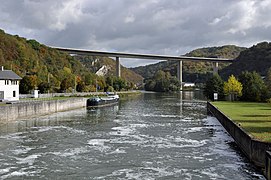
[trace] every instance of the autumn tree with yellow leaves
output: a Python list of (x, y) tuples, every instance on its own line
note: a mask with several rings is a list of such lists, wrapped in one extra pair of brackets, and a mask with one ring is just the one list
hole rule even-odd
[(242, 90), (243, 88), (241, 83), (236, 79), (234, 75), (231, 75), (228, 79), (228, 81), (224, 83), (224, 88), (223, 86), (224, 92), (227, 95), (229, 95), (230, 100), (233, 101), (238, 97), (242, 96)]

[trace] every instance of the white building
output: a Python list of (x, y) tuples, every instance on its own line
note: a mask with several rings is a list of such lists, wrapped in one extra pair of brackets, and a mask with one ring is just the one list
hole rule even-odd
[(187, 82), (186, 81), (183, 85), (183, 87), (195, 87), (195, 83)]
[(1, 67), (0, 68), (0, 101), (14, 101), (19, 100), (19, 80), (23, 79), (11, 70), (4, 70), (3, 66)]

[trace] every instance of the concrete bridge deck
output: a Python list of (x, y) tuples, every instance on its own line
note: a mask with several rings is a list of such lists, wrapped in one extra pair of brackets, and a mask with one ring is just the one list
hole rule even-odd
[[(197, 57), (177, 56), (162, 55), (150, 54), (145, 54), (131, 53), (115, 52), (97, 51), (91, 50), (75, 49), (71, 48), (55, 47), (50, 47), (60, 51), (65, 52), (70, 54), (85, 55), (96, 56), (111, 57), (115, 57), (116, 59), (116, 75), (117, 77), (121, 77), (121, 73), (120, 58), (127, 58), (140, 59), (159, 60), (176, 61), (178, 62), (177, 73), (177, 77), (180, 83), (180, 84), (182, 84), (182, 63), (184, 61), (195, 61), (212, 62), (213, 64), (213, 74), (218, 73), (218, 64), (219, 62), (228, 63), (232, 63), (234, 59), (216, 58)], [(182, 85), (181, 86), (181, 90), (182, 89)]]

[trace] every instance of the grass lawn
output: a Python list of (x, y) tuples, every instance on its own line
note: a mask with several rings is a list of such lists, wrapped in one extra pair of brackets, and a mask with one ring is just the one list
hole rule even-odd
[(271, 142), (271, 104), (265, 103), (243, 102), (213, 102), (211, 103), (215, 106), (234, 121), (235, 122), (240, 124), (242, 128), (246, 131), (256, 139), (267, 142)]

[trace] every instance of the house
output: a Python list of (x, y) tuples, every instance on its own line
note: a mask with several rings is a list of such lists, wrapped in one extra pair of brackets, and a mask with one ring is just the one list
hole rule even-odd
[(23, 79), (11, 70), (4, 70), (4, 66), (0, 67), (0, 101), (14, 101), (19, 100), (19, 80)]

